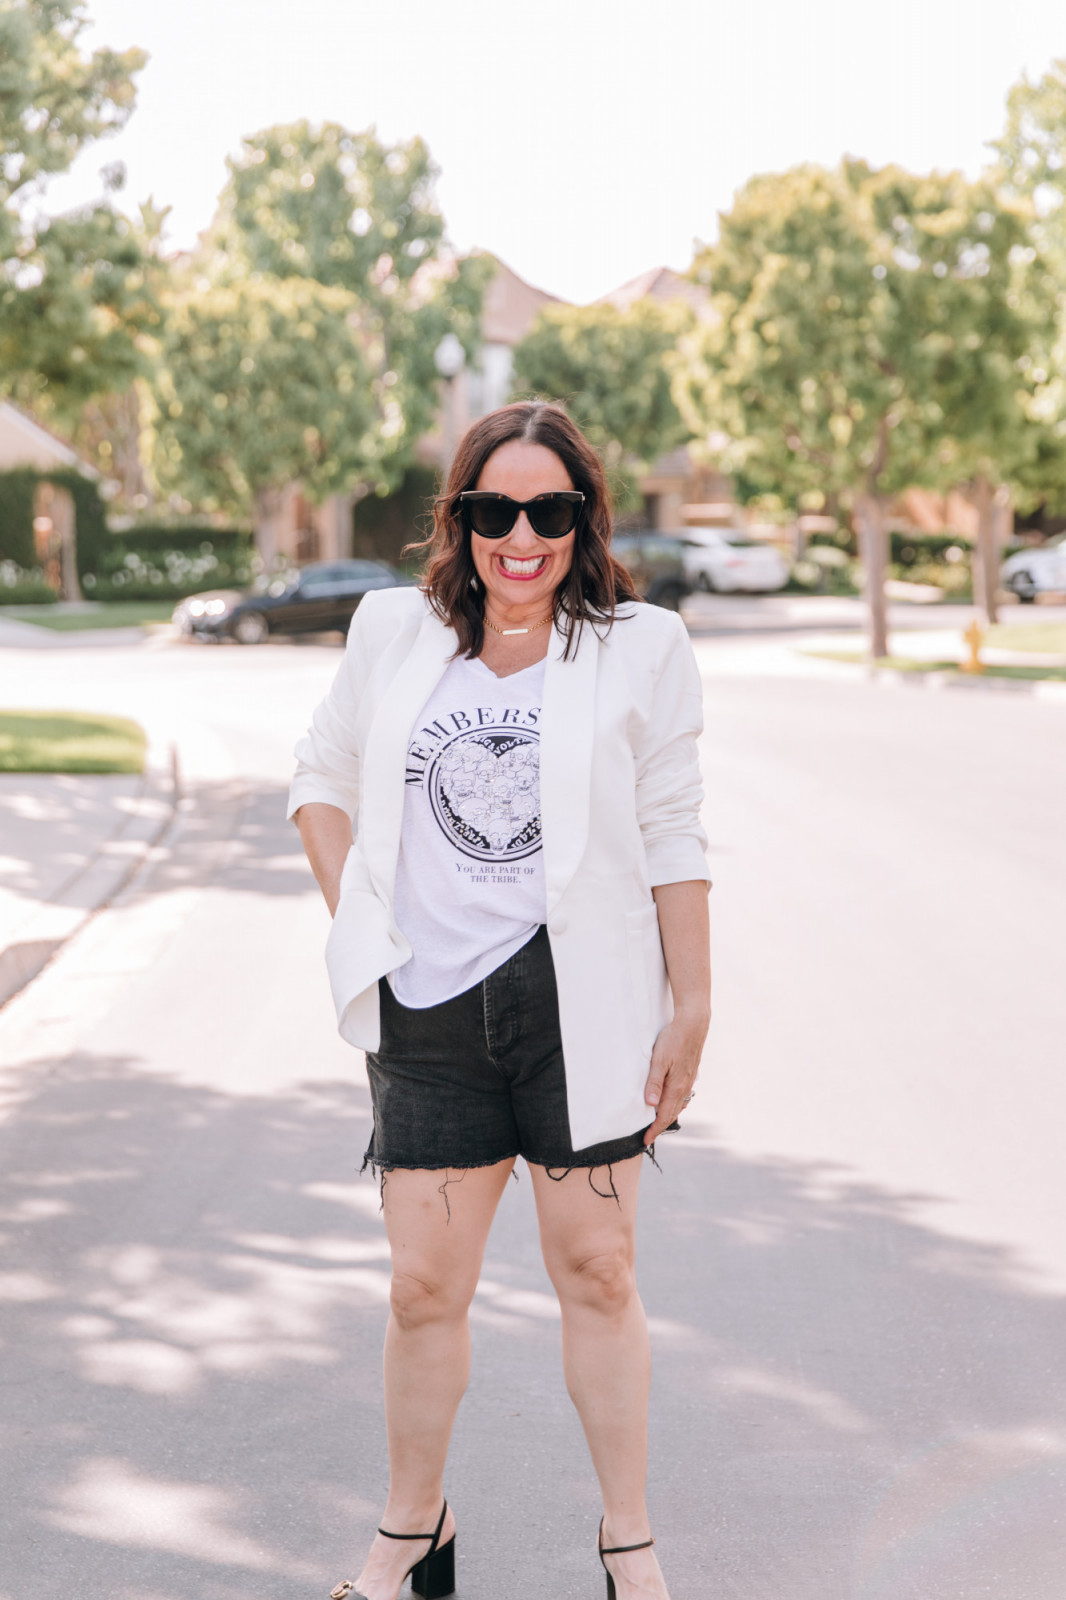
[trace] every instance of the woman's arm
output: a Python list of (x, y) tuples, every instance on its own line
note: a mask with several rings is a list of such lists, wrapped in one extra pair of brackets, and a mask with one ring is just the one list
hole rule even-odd
[(304, 849), (315, 877), (322, 891), (331, 915), (335, 914), (340, 892), (341, 873), (352, 843), (352, 824), (348, 813), (331, 804), (323, 802), (307, 802), (300, 806), (294, 816)]
[(644, 1099), (655, 1111), (655, 1119), (645, 1135), (645, 1145), (650, 1145), (661, 1132), (676, 1120), (693, 1089), (709, 1025), (711, 993), (707, 881), (699, 880), (660, 884), (653, 889), (666, 967), (674, 1003), (674, 1017), (656, 1038)]

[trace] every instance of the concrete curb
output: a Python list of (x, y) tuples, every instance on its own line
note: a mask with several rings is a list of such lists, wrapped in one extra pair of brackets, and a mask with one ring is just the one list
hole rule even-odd
[(860, 668), (871, 680), (897, 687), (919, 687), (927, 690), (1004, 693), (1066, 704), (1066, 682), (1051, 680), (1017, 680), (939, 671), (912, 671), (902, 672), (892, 668)]
[(18, 937), (0, 951), (0, 1007), (25, 988), (60, 950), (95, 914), (106, 907), (133, 879), (172, 822), (180, 796), (177, 752), (173, 746), (149, 746), (141, 788), (116, 828), (50, 901), (42, 903), (17, 930)]
[(994, 693), (1025, 696), (1053, 703), (1066, 704), (1066, 682), (1054, 680), (1018, 680), (939, 670), (921, 670), (901, 671), (895, 668), (874, 666), (863, 662), (837, 660), (806, 648), (793, 646), (792, 654), (825, 669), (825, 676), (864, 682), (871, 682), (884, 687), (918, 689), (942, 692), (953, 691)]

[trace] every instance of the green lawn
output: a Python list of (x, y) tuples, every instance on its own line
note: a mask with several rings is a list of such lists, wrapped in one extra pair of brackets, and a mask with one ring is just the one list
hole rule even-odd
[(1059, 653), (1066, 655), (1066, 623), (1034, 623), (1030, 625), (1020, 625), (998, 624), (989, 630), (986, 639), (987, 644), (996, 648), (1052, 654)]
[(35, 605), (0, 607), (0, 615), (59, 631), (77, 631), (92, 629), (132, 627), (169, 620), (177, 602), (173, 600), (149, 601), (107, 601), (94, 610), (75, 612), (57, 609), (49, 605)]
[(69, 711), (0, 711), (0, 772), (105, 773), (138, 773), (143, 770), (146, 740), (140, 725), (125, 718)]
[[(1066, 667), (1051, 666), (987, 665), (979, 676), (1034, 681), (1066, 681)], [(963, 676), (971, 675), (962, 673), (957, 661), (918, 660), (913, 657), (890, 657), (878, 659), (874, 664), (879, 667), (909, 673), (932, 672), (948, 672)], [(816, 658), (849, 663), (865, 663), (869, 659), (864, 653), (856, 651), (807, 650), (800, 653)]]

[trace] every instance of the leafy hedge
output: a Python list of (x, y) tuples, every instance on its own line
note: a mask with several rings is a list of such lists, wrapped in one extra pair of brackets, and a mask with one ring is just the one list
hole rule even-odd
[[(949, 551), (962, 551), (961, 561), (968, 563), (972, 550), (972, 542), (967, 536), (949, 530), (938, 533), (906, 532), (892, 531), (889, 536), (890, 544), (889, 561), (891, 565), (902, 567), (926, 566), (930, 564), (956, 564), (957, 559), (949, 559)], [(845, 527), (833, 532), (816, 532), (809, 537), (808, 546), (828, 547), (840, 549), (853, 556), (858, 554), (857, 541), (852, 531)]]
[(56, 598), (38, 571), (33, 529), (34, 494), (39, 483), (46, 481), (70, 490), (75, 504), (78, 574), (86, 597), (97, 599), (175, 599), (206, 587), (241, 586), (251, 579), (253, 550), (251, 531), (237, 528), (217, 528), (204, 521), (181, 525), (147, 523), (119, 532), (110, 531), (96, 482), (72, 471), (42, 473), (29, 468), (0, 473), (0, 604), (46, 602)]
[(47, 482), (69, 490), (74, 501), (77, 535), (77, 564), (80, 578), (95, 571), (100, 552), (109, 538), (104, 507), (96, 482), (73, 470), (42, 472), (27, 467), (0, 473), (0, 559), (12, 562), (22, 569), (32, 569), (37, 560), (33, 526), (35, 492), (40, 483)]
[(24, 568), (10, 559), (0, 559), (0, 605), (18, 605), (52, 603), (59, 598), (57, 592), (45, 582), (41, 570), (35, 567)]
[[(890, 562), (901, 567), (924, 566), (930, 564), (957, 564), (968, 563), (972, 552), (972, 541), (965, 536), (949, 531), (939, 533), (911, 533), (891, 532), (890, 537)], [(949, 552), (960, 552), (962, 557), (949, 558)]]
[(146, 524), (109, 534), (94, 571), (82, 579), (86, 595), (96, 599), (176, 599), (206, 588), (241, 587), (253, 577), (254, 548), (251, 531), (233, 528), (219, 529), (203, 522), (181, 526)]
[(32, 568), (36, 561), (33, 527), (34, 497), (39, 476), (34, 470), (19, 469), (0, 473), (0, 562), (9, 562), (22, 569)]

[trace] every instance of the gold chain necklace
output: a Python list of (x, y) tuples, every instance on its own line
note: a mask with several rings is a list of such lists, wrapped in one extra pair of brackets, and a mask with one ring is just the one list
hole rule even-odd
[(486, 615), (483, 619), (486, 626), (501, 636), (527, 634), (547, 625), (553, 621), (553, 614), (549, 614), (546, 618), (529, 627), (515, 628), (500, 628), (489, 620)]

